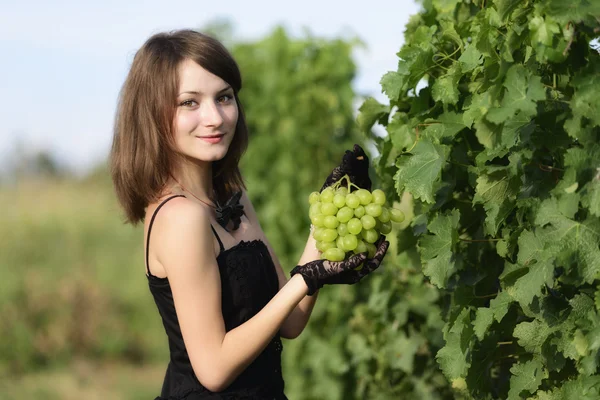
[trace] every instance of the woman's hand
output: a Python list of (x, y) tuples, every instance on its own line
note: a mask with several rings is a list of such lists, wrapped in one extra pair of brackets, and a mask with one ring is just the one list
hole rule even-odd
[(385, 240), (385, 236), (381, 235), (376, 244), (377, 249), (373, 258), (366, 259), (361, 269), (353, 269), (345, 271), (325, 279), (324, 284), (346, 284), (351, 285), (358, 282), (367, 275), (377, 269), (382, 261), (389, 247), (389, 241)]
[(360, 253), (355, 255), (354, 255), (347, 260), (337, 262), (321, 259), (313, 261), (303, 265), (296, 266), (290, 273), (290, 275), (300, 274), (304, 279), (308, 287), (308, 296), (312, 295), (328, 281), (345, 272), (351, 271), (367, 260), (367, 253)]
[(369, 190), (371, 189), (371, 181), (369, 177), (369, 160), (363, 149), (359, 145), (355, 144), (352, 151), (346, 150), (340, 165), (334, 168), (330, 175), (327, 178), (320, 191), (335, 183), (345, 175), (348, 175), (352, 183), (362, 188)]

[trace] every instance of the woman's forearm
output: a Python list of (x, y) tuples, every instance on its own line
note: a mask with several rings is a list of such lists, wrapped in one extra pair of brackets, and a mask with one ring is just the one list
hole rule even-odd
[[(318, 290), (313, 296), (305, 296), (295, 308), (285, 321), (282, 327), (282, 336), (289, 339), (295, 338), (301, 334), (308, 322), (318, 296)], [(303, 253), (297, 265), (302, 265), (320, 258), (320, 254), (316, 248), (316, 241), (310, 234)]]
[(238, 327), (233, 329), (226, 334), (222, 342), (220, 356), (221, 364), (215, 367), (220, 370), (219, 387), (225, 388), (262, 352), (281, 327), (283, 323), (306, 295), (308, 290), (302, 276), (298, 275), (291, 278), (263, 309), (248, 321)]

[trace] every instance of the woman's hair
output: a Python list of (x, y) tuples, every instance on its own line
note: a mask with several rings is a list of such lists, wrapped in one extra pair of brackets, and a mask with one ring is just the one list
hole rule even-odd
[(176, 160), (181, 156), (176, 149), (174, 135), (174, 119), (176, 111), (179, 83), (178, 68), (184, 60), (191, 59), (211, 73), (221, 78), (232, 87), (239, 112), (235, 134), (225, 157), (213, 163), (213, 183), (218, 201), (222, 203), (235, 192), (245, 187), (238, 165), (241, 157), (247, 147), (248, 133), (245, 118), (238, 94), (242, 86), (241, 75), (237, 64), (226, 48), (217, 40), (205, 34), (186, 29), (155, 34), (149, 38), (137, 52), (128, 75), (121, 90), (114, 125), (114, 136), (109, 161), (112, 178), (118, 200), (126, 213), (126, 221), (135, 225), (145, 217), (145, 210), (149, 203), (158, 199), (168, 180)]

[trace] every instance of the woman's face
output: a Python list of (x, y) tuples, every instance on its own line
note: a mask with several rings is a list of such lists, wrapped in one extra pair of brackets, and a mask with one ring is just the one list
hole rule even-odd
[(192, 60), (184, 60), (179, 67), (179, 86), (174, 124), (176, 145), (180, 153), (192, 159), (208, 162), (222, 159), (226, 154), (234, 136), (238, 117), (238, 108), (234, 96), (233, 88), (222, 79), (206, 70)]

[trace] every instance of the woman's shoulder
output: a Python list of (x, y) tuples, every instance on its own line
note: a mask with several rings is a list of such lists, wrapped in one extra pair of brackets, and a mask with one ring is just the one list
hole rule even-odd
[[(193, 201), (182, 195), (178, 196), (171, 195), (160, 198), (153, 204), (149, 205), (148, 212), (152, 212), (155, 217), (155, 227), (162, 229), (176, 229), (186, 230), (186, 228), (196, 227), (210, 224), (210, 216), (208, 211), (201, 205)], [(157, 213), (158, 206), (160, 209)]]

